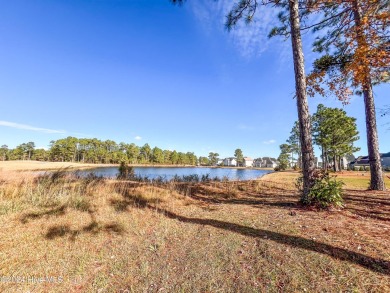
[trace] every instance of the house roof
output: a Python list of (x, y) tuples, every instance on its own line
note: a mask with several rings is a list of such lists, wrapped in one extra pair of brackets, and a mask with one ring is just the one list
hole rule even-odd
[[(367, 164), (365, 165), (369, 164), (369, 157), (367, 156), (359, 156), (359, 157), (352, 161), (351, 163), (354, 164)], [(390, 152), (386, 153), (382, 153), (380, 154), (381, 158), (390, 157)]]
[(274, 158), (268, 157), (263, 157), (262, 159), (268, 164), (272, 164), (277, 162), (278, 161)]

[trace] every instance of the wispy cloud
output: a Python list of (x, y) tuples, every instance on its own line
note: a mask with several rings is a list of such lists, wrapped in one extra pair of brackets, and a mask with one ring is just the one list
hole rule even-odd
[[(277, 23), (277, 10), (267, 7), (261, 6), (258, 7), (258, 11), (250, 24), (246, 24), (244, 20), (239, 22), (230, 32), (228, 36), (243, 57), (248, 58), (255, 56), (258, 56), (267, 49), (272, 41), (268, 39), (268, 35), (271, 30)], [(191, 1), (191, 8), (195, 16), (207, 32), (216, 29), (223, 30), (227, 15), (237, 0), (221, 0), (217, 1), (203, 0)]]
[(251, 126), (244, 124), (240, 123), (242, 124), (238, 124), (236, 127), (236, 129), (244, 131), (250, 131), (256, 129), (252, 126)]
[(67, 131), (61, 130), (56, 130), (44, 128), (37, 127), (29, 125), (16, 123), (7, 121), (0, 121), (0, 126), (4, 126), (18, 129), (34, 131), (53, 134), (55, 133), (60, 134), (65, 134), (66, 132)]
[(143, 138), (140, 136), (135, 136), (134, 139), (137, 140), (141, 140)]
[(267, 145), (268, 145), (276, 143), (276, 140), (272, 139), (271, 140), (265, 141), (262, 142)]

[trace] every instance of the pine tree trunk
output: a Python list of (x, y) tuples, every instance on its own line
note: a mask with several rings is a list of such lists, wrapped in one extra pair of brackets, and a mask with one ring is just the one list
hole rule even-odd
[(376, 116), (375, 109), (374, 100), (371, 83), (371, 79), (369, 84), (363, 91), (365, 108), (366, 120), (367, 143), (369, 160), (370, 166), (370, 176), (371, 174), (370, 189), (373, 190), (385, 190), (385, 184), (384, 184), (379, 147), (378, 137), (376, 123)]
[(289, 0), (290, 23), (294, 65), (296, 89), (296, 95), (298, 112), (300, 135), (300, 139), (302, 158), (303, 186), (303, 192), (301, 200), (304, 203), (308, 203), (308, 194), (313, 184), (314, 164), (314, 156), (312, 144), (312, 140), (310, 120), (306, 90), (306, 79), (304, 67), (304, 59), (302, 47), (302, 43), (300, 29), (300, 24), (298, 4), (298, 0)]
[[(385, 190), (385, 186), (384, 182), (380, 157), (379, 148), (378, 136), (376, 122), (376, 115), (374, 99), (372, 87), (372, 82), (369, 67), (366, 63), (362, 65), (365, 75), (364, 84), (362, 84), (362, 88), (364, 99), (366, 122), (367, 145), (368, 149), (368, 154), (370, 166), (370, 173), (371, 177), (370, 186), (370, 190)], [(351, 4), (353, 5), (354, 19), (357, 30), (357, 43), (359, 47), (364, 46), (365, 42), (364, 33), (361, 27), (361, 11), (357, 0), (356, 0)]]

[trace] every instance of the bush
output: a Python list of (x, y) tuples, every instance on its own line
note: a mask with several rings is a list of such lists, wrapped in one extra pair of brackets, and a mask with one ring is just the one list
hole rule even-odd
[(364, 171), (364, 167), (362, 166), (360, 166), (359, 171)]
[[(305, 205), (311, 205), (318, 206), (322, 208), (328, 207), (332, 205), (341, 206), (343, 201), (342, 198), (342, 187), (344, 183), (335, 179), (335, 176), (330, 176), (329, 173), (323, 170), (316, 170), (314, 176), (314, 180), (313, 185), (306, 199), (301, 198), (301, 202)], [(299, 190), (303, 193), (303, 177), (299, 177), (296, 184)]]
[(279, 170), (280, 172), (280, 167), (278, 166), (277, 165), (274, 169), (274, 171), (278, 172)]
[(134, 171), (132, 167), (127, 165), (126, 163), (122, 161), (119, 167), (119, 173), (117, 176), (118, 179), (134, 179), (135, 177)]

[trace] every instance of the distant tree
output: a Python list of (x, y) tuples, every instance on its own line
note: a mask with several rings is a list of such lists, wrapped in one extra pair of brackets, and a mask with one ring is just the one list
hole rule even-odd
[(79, 141), (76, 137), (69, 137), (62, 139), (57, 140), (55, 141), (51, 141), (50, 150), (50, 156), (52, 160), (57, 161), (76, 161), (77, 156), (77, 152), (79, 144), (78, 145)]
[(172, 151), (168, 150), (164, 150), (163, 153), (164, 159), (164, 163), (167, 164), (171, 164), (171, 155)]
[(219, 155), (218, 153), (210, 152), (208, 158), (211, 166), (212, 164), (213, 166), (217, 164), (218, 163)]
[(301, 160), (302, 156), (301, 155), (300, 138), (299, 125), (298, 121), (295, 121), (294, 125), (290, 133), (290, 135), (286, 142), (290, 146), (291, 154), (291, 165), (293, 165), (294, 161), (294, 154), (297, 154), (297, 158), (296, 163), (297, 167), (301, 168), (302, 164), (301, 165)]
[(153, 163), (161, 164), (164, 163), (164, 157), (163, 152), (160, 148), (156, 147), (154, 147), (152, 151), (152, 159)]
[(152, 151), (149, 145), (149, 144), (146, 143), (145, 145), (140, 148), (140, 152), (139, 157), (142, 163), (149, 163), (151, 160), (152, 155)]
[(278, 158), (279, 164), (279, 170), (285, 170), (289, 167), (289, 163), (291, 151), (291, 146), (288, 144), (281, 144), (280, 147), (281, 152)]
[(173, 151), (172, 152), (170, 158), (171, 164), (175, 165), (178, 164), (179, 158), (179, 156), (176, 150), (175, 150)]
[[(103, 142), (104, 151), (104, 155), (103, 159), (104, 163), (114, 163), (115, 159), (115, 154), (118, 150), (119, 148), (118, 144), (114, 141), (111, 140), (107, 140)], [(77, 148), (76, 149), (77, 151)]]
[(38, 161), (47, 161), (49, 158), (49, 154), (47, 150), (40, 148), (42, 149), (35, 149), (35, 150), (32, 156), (32, 159)]
[(242, 166), (243, 164), (244, 158), (243, 153), (241, 149), (236, 149), (234, 154), (235, 160), (236, 158), (237, 164), (238, 166)]
[(340, 161), (343, 156), (348, 155), (360, 150), (360, 148), (354, 146), (354, 142), (359, 139), (355, 118), (347, 116), (344, 110), (336, 108), (328, 108), (321, 104), (317, 107), (317, 111), (313, 116), (313, 134), (315, 143), (322, 149), (323, 163), (324, 167), (327, 168), (328, 162), (328, 157), (333, 158), (334, 171), (340, 171)]
[(21, 159), (25, 160), (27, 158), (29, 161), (31, 158), (31, 156), (35, 148), (35, 143), (33, 142), (29, 142), (27, 143), (23, 143), (17, 146), (18, 152), (22, 154), (22, 155)]
[(183, 165), (187, 164), (187, 159), (186, 155), (182, 152), (178, 152), (178, 164)]
[(188, 152), (186, 153), (188, 165), (189, 164), (194, 166), (195, 165), (197, 165), (198, 161), (197, 157), (196, 156), (193, 152)]
[(5, 145), (5, 144), (1, 146), (2, 161), (3, 160), (4, 162), (7, 158), (8, 150), (9, 152), (8, 145)]
[(136, 145), (133, 143), (130, 144), (126, 146), (126, 151), (128, 159), (130, 163), (134, 164), (138, 162), (138, 158), (140, 157), (140, 148)]
[(25, 144), (26, 148), (25, 151), (26, 149), (28, 160), (32, 160), (31, 159), (32, 154), (35, 149), (35, 143), (33, 142), (29, 142)]
[(199, 159), (199, 164), (203, 166), (207, 166), (210, 165), (210, 161), (209, 158), (200, 156)]

